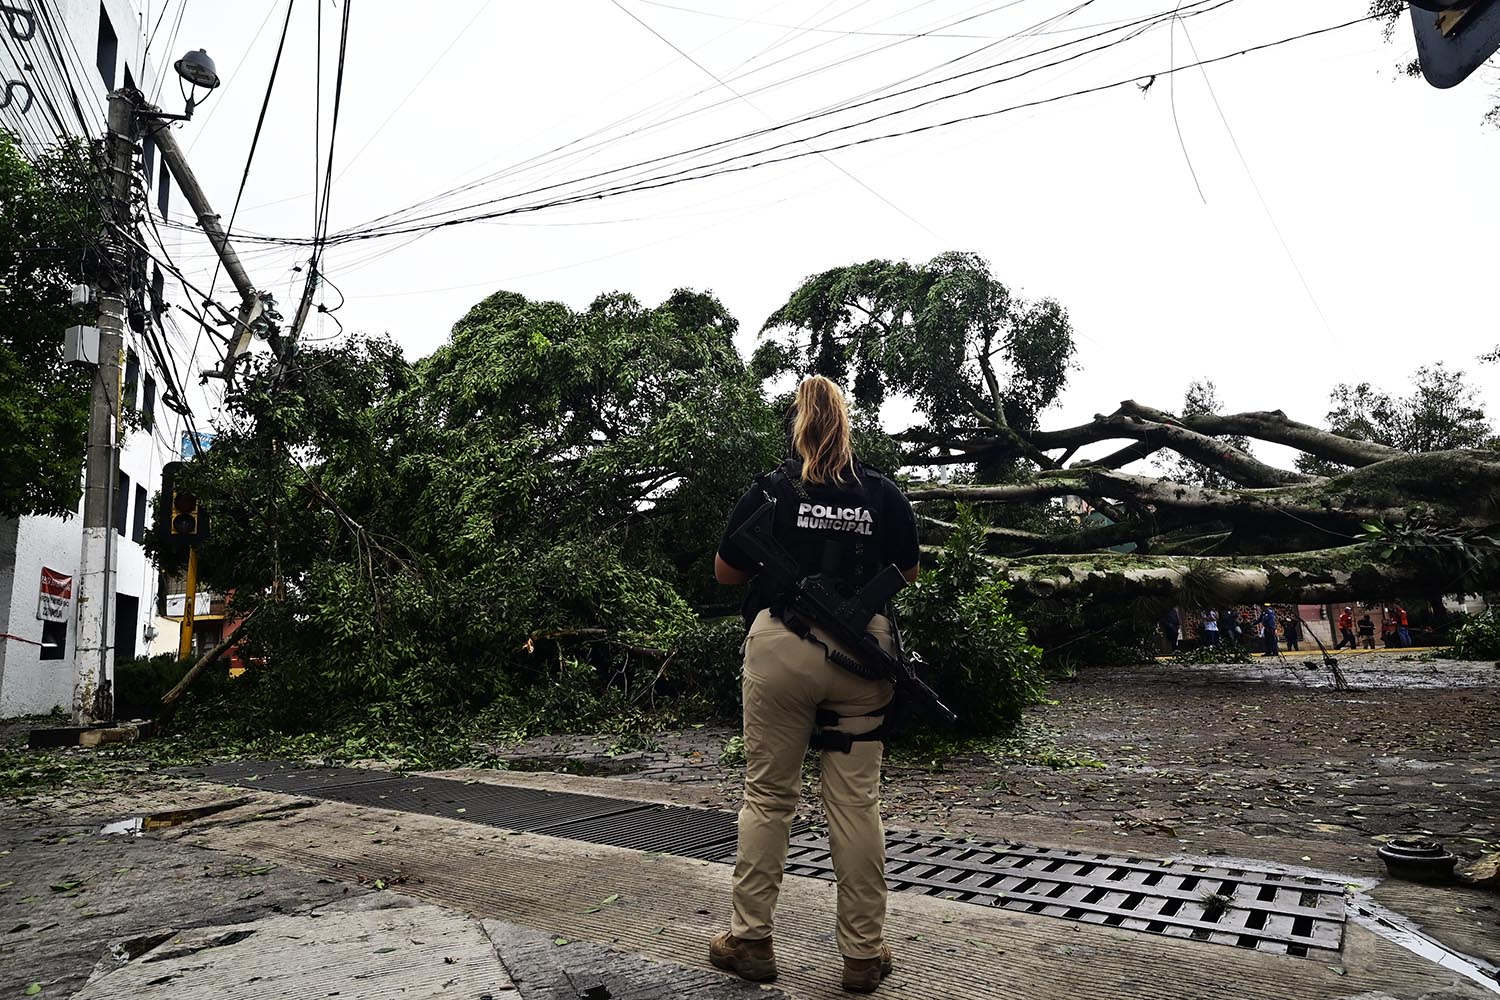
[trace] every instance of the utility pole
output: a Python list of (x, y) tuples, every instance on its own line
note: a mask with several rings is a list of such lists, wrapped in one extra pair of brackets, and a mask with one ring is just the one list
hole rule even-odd
[[(98, 370), (92, 385), (85, 473), (82, 550), (80, 563), (74, 686), (72, 712), (74, 724), (82, 726), (113, 720), (112, 671), (116, 539), (114, 525), (114, 503), (118, 477), (118, 420), (120, 401), (120, 371), (131, 256), (117, 233), (107, 230), (105, 272), (100, 275)], [(133, 227), (132, 209), (137, 127), (133, 97), (119, 89), (109, 96), (105, 222), (107, 227)]]
[(220, 216), (214, 213), (203, 190), (169, 127), (164, 125), (153, 132), (157, 147), (175, 180), (197, 216), (199, 223), (217, 252), (231, 281), (240, 295), (241, 301), (222, 371), (214, 374), (224, 377), (227, 385), (232, 383), (238, 356), (248, 349), (252, 333), (264, 316), (264, 326), (269, 330), (278, 318), (274, 312), (274, 301), (269, 295), (256, 290), (221, 225)]
[(197, 588), (197, 544), (189, 544), (184, 612), (180, 625), (178, 660), (183, 661), (188, 659), (192, 651), (192, 640), (194, 629)]

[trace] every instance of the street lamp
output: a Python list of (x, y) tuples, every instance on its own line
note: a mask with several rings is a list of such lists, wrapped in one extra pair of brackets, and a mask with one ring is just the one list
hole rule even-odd
[(203, 49), (189, 51), (172, 65), (180, 78), (180, 87), (185, 103), (185, 113), (180, 115), (169, 114), (156, 110), (138, 109), (137, 116), (144, 119), (164, 121), (183, 121), (190, 120), (199, 101), (198, 88), (203, 88), (204, 92), (202, 99), (206, 100), (210, 93), (221, 84), (213, 61)]

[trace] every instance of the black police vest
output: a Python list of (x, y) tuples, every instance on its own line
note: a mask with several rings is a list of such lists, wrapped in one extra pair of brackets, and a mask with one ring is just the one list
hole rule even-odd
[[(839, 588), (852, 594), (882, 570), (880, 538), (883, 522), (881, 474), (857, 462), (857, 481), (846, 485), (805, 483), (800, 477), (801, 463), (791, 460), (757, 480), (763, 489), (777, 501), (772, 533), (797, 562), (802, 577), (822, 572), (837, 580)], [(776, 608), (778, 594), (768, 593), (757, 575), (746, 597), (744, 610), (748, 623), (762, 608)]]

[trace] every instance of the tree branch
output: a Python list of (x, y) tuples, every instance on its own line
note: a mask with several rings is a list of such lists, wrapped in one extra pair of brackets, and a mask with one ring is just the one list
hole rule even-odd
[(1387, 446), (1349, 438), (1292, 420), (1281, 410), (1248, 412), (1230, 415), (1198, 414), (1177, 418), (1131, 400), (1120, 403), (1119, 413), (1156, 421), (1171, 419), (1184, 427), (1206, 435), (1241, 435), (1294, 448), (1316, 457), (1358, 468), (1409, 453)]
[(242, 638), (238, 631), (260, 611), (258, 606), (240, 619), (235, 631), (200, 657), (177, 684), (162, 696), (161, 701), (163, 708), (159, 717), (163, 719), (170, 718), (175, 710), (175, 704), (193, 682), (213, 663)]
[[(985, 527), (986, 550), (989, 554), (1022, 557), (1037, 554), (1074, 554), (1134, 542), (1143, 543), (1158, 536), (1164, 528), (1153, 513), (1145, 512), (1142, 516), (1113, 523), (1087, 526), (1071, 532), (1051, 534), (1006, 527)], [(932, 528), (922, 532), (922, 541), (936, 544), (944, 542), (956, 525), (935, 517), (920, 515), (920, 521)]]
[(1384, 557), (1380, 543), (1366, 543), (1342, 548), (1314, 550), (1257, 558), (1201, 556), (1144, 556), (1104, 552), (1062, 561), (1053, 556), (1011, 560), (994, 560), (1000, 577), (1011, 581), (1017, 593), (1039, 599), (1062, 597), (1115, 598), (1160, 597), (1205, 606), (1261, 601), (1296, 603), (1321, 603), (1349, 600), (1374, 594), (1445, 592), (1453, 584), (1451, 572), (1435, 564), (1392, 561)]
[(1249, 487), (1270, 487), (1312, 482), (1315, 477), (1271, 466), (1236, 448), (1185, 426), (1167, 414), (1160, 414), (1161, 419), (1150, 419), (1119, 413), (1108, 416), (1098, 416), (1090, 423), (1057, 431), (1038, 431), (1026, 436), (1039, 449), (1075, 448), (1081, 445), (1122, 438), (1132, 438), (1155, 448), (1167, 447), (1190, 459), (1221, 473), (1233, 481)]
[(1266, 520), (1290, 517), (1314, 527), (1351, 537), (1363, 520), (1382, 520), (1395, 524), (1406, 517), (1401, 507), (1346, 506), (1330, 509), (1311, 493), (1312, 486), (1279, 488), (1274, 490), (1222, 490), (1193, 486), (1100, 468), (1085, 467), (1040, 473), (1032, 483), (996, 486), (950, 486), (913, 489), (909, 494), (911, 501), (958, 500), (1006, 503), (1027, 502), (1071, 496), (1148, 504), (1164, 509), (1201, 515), (1200, 519)]

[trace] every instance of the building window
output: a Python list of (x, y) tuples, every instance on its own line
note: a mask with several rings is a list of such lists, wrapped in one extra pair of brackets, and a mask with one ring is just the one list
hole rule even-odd
[(96, 55), (96, 64), (107, 90), (115, 90), (116, 68), (118, 57), (118, 38), (105, 8), (101, 2), (99, 13), (99, 28)]
[(153, 136), (147, 135), (143, 140), (142, 146), (143, 150), (143, 159), (145, 182), (148, 188), (152, 185), (155, 167), (156, 144)]
[(150, 304), (153, 317), (158, 327), (162, 327), (163, 315), (165, 309), (164, 294), (164, 277), (159, 267), (153, 264), (150, 292)]
[(42, 626), (42, 646), (40, 654), (40, 660), (61, 660), (66, 658), (67, 621), (43, 621)]
[(114, 654), (117, 662), (122, 659), (135, 659), (137, 652), (137, 636), (139, 632), (139, 601), (137, 597), (121, 593), (116, 595), (115, 612), (115, 633)]
[(163, 157), (158, 171), (157, 192), (157, 203), (160, 214), (163, 220), (167, 219), (170, 201), (170, 175), (165, 157)]
[(114, 518), (116, 531), (123, 537), (126, 533), (126, 526), (128, 522), (129, 495), (131, 482), (129, 476), (120, 471), (117, 475), (117, 486), (114, 501)]
[(156, 399), (156, 382), (153, 376), (147, 374), (144, 379), (142, 401), (140, 413), (143, 427), (149, 431), (154, 427), (154, 410)]
[(121, 403), (122, 408), (137, 409), (137, 393), (140, 377), (140, 366), (139, 357), (133, 349), (128, 349), (127, 353)]
[(143, 543), (145, 535), (145, 528), (148, 499), (146, 490), (138, 484), (135, 489), (135, 509), (132, 524), (131, 540), (137, 543)]

